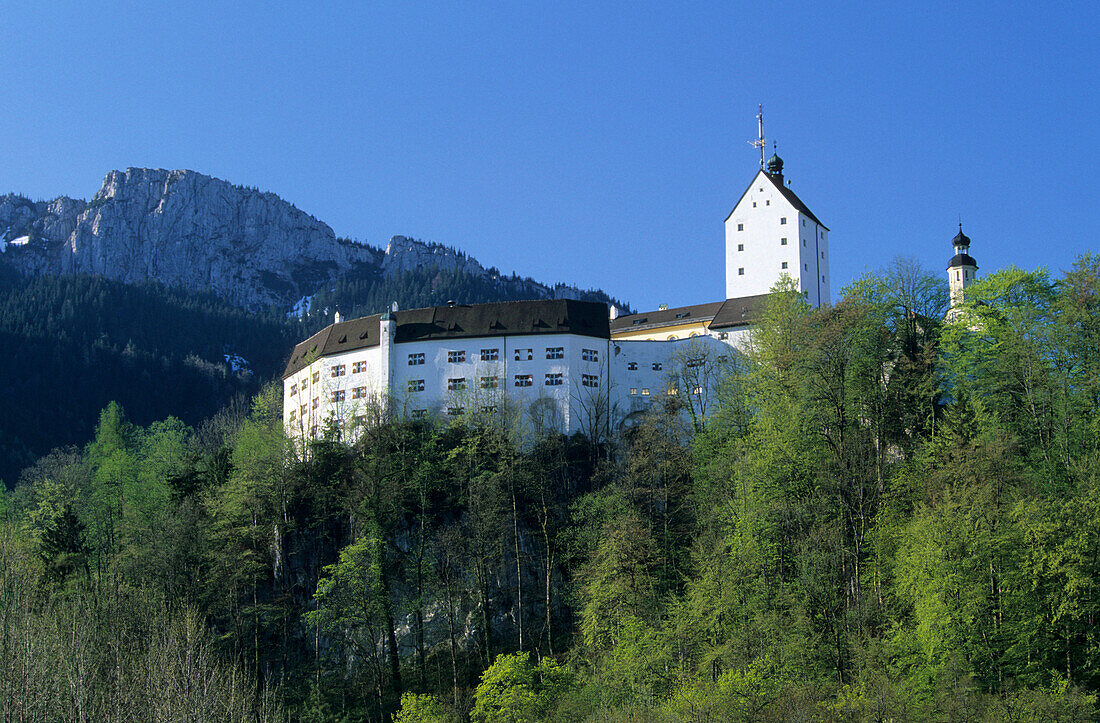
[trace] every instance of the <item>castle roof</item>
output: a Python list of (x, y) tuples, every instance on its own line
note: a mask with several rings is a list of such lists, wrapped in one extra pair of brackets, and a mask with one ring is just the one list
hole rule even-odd
[[(436, 339), (449, 339), (565, 333), (606, 339), (610, 336), (607, 307), (604, 303), (560, 299), (436, 306), (387, 313), (396, 324), (395, 343)], [(283, 374), (285, 378), (307, 366), (315, 359), (335, 354), (379, 345), (382, 315), (373, 315), (330, 325), (294, 347)]]
[(724, 302), (719, 301), (689, 306), (685, 306), (620, 316), (610, 322), (610, 329), (613, 334), (634, 331), (642, 331), (655, 328), (683, 325), (695, 324), (712, 320)]
[(725, 329), (748, 325), (758, 316), (768, 295), (764, 294), (755, 296), (734, 298), (721, 301), (621, 316), (610, 322), (611, 334), (709, 322), (708, 329)]

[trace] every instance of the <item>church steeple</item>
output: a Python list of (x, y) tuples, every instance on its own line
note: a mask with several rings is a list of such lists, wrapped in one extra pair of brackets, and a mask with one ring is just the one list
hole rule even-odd
[(950, 260), (947, 269), (950, 292), (950, 306), (952, 310), (963, 303), (965, 288), (976, 280), (977, 265), (975, 259), (969, 255), (970, 239), (963, 232), (960, 220), (958, 234), (953, 238), (952, 243), (955, 254)]

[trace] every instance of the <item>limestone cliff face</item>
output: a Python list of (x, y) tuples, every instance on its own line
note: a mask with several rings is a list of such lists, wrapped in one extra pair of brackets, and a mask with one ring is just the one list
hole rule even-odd
[(550, 287), (525, 278), (503, 277), (494, 269), (487, 269), (465, 254), (445, 246), (394, 236), (385, 251), (337, 238), (329, 226), (273, 194), (239, 186), (192, 171), (132, 168), (109, 172), (91, 202), (60, 197), (48, 202), (35, 202), (17, 195), (0, 196), (0, 259), (29, 274), (91, 274), (131, 283), (152, 280), (189, 289), (208, 291), (246, 308), (278, 307), (286, 309), (340, 277), (363, 274), (389, 277), (414, 269), (435, 268), (486, 277), (527, 298), (576, 298), (583, 292), (564, 285)]
[[(319, 285), (360, 264), (377, 266), (380, 254), (372, 248), (337, 240), (330, 227), (272, 194), (242, 187), (189, 170), (131, 169), (110, 172), (89, 204), (62, 197), (42, 205), (11, 196), (0, 198), (0, 227), (9, 261), (29, 273), (94, 274), (132, 283), (150, 279), (191, 289), (207, 290), (245, 307), (283, 305), (316, 290)], [(30, 237), (22, 244), (10, 243), (23, 237)]]

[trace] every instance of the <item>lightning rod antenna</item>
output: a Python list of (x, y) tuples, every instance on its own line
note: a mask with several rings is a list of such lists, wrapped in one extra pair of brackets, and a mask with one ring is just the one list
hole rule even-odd
[(763, 128), (763, 120), (762, 103), (758, 107), (757, 121), (758, 119), (758, 138), (754, 141), (749, 141), (749, 144), (760, 150), (760, 166), (761, 170), (765, 170), (765, 140)]

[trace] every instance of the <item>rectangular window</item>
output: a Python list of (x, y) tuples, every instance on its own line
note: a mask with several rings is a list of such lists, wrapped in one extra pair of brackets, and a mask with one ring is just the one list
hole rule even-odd
[(289, 396), (294, 396), (297, 394), (298, 390), (297, 384), (295, 384), (290, 387), (289, 394)]
[(550, 348), (546, 348), (546, 359), (564, 359), (564, 351), (563, 347), (552, 347)]
[(807, 245), (807, 241), (806, 239), (802, 239), (803, 246), (805, 247)]
[(823, 274), (821, 278), (822, 282), (825, 282), (825, 277)]
[(335, 377), (344, 376), (346, 371), (346, 367), (342, 364), (332, 366), (330, 376)]
[(312, 400), (312, 409), (317, 409), (319, 405), (319, 397), (314, 397)]
[(497, 389), (499, 384), (498, 377), (494, 376), (486, 376), (480, 378), (480, 387), (483, 389)]
[(702, 387), (694, 387), (692, 391), (693, 396), (694, 395), (701, 395), (702, 393)]
[(411, 411), (411, 417), (415, 419), (420, 419), (426, 417), (427, 413), (427, 409), (415, 409)]
[(739, 231), (743, 231), (744, 229), (744, 225), (743, 223), (739, 223), (738, 225), (737, 223), (737, 230)]
[(595, 375), (582, 374), (582, 385), (586, 387), (597, 388), (599, 387), (599, 377)]
[(687, 359), (684, 363), (686, 368), (697, 368), (701, 367), (705, 365), (705, 359), (698, 357)]
[(804, 263), (804, 270), (808, 270), (808, 263)]
[(651, 391), (647, 388), (642, 388), (641, 393), (642, 396), (649, 396)]
[(766, 206), (770, 206), (770, 199), (765, 201), (766, 205)]
[(563, 373), (547, 373), (545, 376), (545, 386), (559, 386), (563, 385)]
[(412, 366), (419, 365), (423, 365), (425, 362), (425, 353), (412, 353), (408, 355), (408, 365)]
[(533, 358), (533, 348), (522, 348), (524, 349), (516, 348), (514, 355), (514, 361), (531, 361)]
[(345, 390), (335, 390), (331, 392), (330, 402), (341, 402), (345, 400)]
[(481, 361), (497, 361), (499, 358), (499, 348), (492, 348), (490, 349), (481, 349), (480, 356)]
[(490, 405), (486, 406), (482, 406), (479, 411), (483, 414), (493, 414), (497, 413), (498, 409), (496, 405)]
[(738, 244), (737, 249), (738, 252), (743, 252), (744, 250), (744, 244)]
[(367, 386), (354, 387), (352, 391), (353, 392), (352, 397), (354, 399), (361, 399), (367, 397)]
[(752, 207), (755, 208), (757, 207), (757, 202), (753, 201), (752, 203)]
[(728, 339), (728, 333), (723, 331), (724, 332), (719, 332), (718, 337), (719, 339), (724, 340)]
[(662, 369), (662, 363), (660, 362), (654, 362), (652, 365), (652, 370), (655, 371), (661, 371)]
[(781, 238), (781, 245), (784, 246), (788, 244), (788, 240), (786, 237), (782, 237), (784, 238)]
[(319, 382), (320, 373), (319, 370), (318, 371), (314, 371), (312, 375), (312, 382), (316, 383)]
[(367, 365), (366, 361), (353, 362), (352, 373), (364, 373), (367, 369)]
[(785, 225), (787, 222), (787, 221), (786, 217), (781, 217), (780, 222), (781, 225)]
[(288, 418), (288, 422), (293, 424), (296, 420), (297, 415), (297, 411), (292, 409), (289, 413)]
[(466, 378), (449, 378), (447, 384), (448, 391), (460, 391), (466, 389)]
[(465, 362), (465, 350), (452, 350), (448, 352), (448, 363), (460, 363)]
[(678, 389), (674, 387), (669, 387), (666, 392), (667, 396), (676, 396), (678, 393)]
[(824, 259), (825, 255), (823, 251), (822, 250), (821, 255), (820, 253), (822, 259)]
[(453, 417), (461, 416), (465, 411), (464, 407), (458, 406), (460, 407), (451, 407), (447, 409), (447, 415)]
[(802, 226), (805, 227), (806, 225), (806, 221), (804, 218), (802, 221)]
[(630, 388), (629, 394), (633, 396), (637, 395), (639, 389), (635, 388)]
[(740, 267), (739, 269), (738, 267), (738, 274), (739, 276), (743, 276), (745, 274), (745, 270), (744, 267)]
[(590, 362), (598, 362), (598, 354), (597, 350), (587, 349), (582, 349), (582, 360)]
[(307, 413), (307, 405), (303, 404), (300, 408), (300, 414), (303, 419), (306, 417)]
[(627, 365), (627, 369), (633, 371), (637, 370), (638, 366), (637, 362), (629, 362)]
[(514, 380), (514, 387), (529, 387), (533, 386), (533, 375), (515, 375)]
[(425, 388), (425, 379), (414, 379), (412, 380), (408, 380), (407, 387), (409, 392), (423, 392)]
[(788, 267), (788, 262), (784, 261), (785, 262), (781, 262), (781, 269), (787, 269)]

